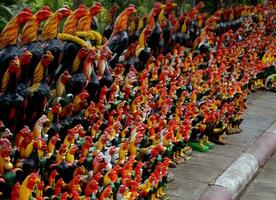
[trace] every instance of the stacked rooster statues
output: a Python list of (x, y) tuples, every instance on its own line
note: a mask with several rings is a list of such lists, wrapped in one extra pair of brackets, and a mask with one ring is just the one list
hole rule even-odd
[(205, 5), (201, 2), (188, 12), (179, 17), (175, 15), (176, 4), (168, 0), (166, 4), (156, 2), (148, 16), (134, 16), (137, 11), (134, 5), (130, 5), (116, 17), (117, 4), (111, 9), (110, 24), (105, 28), (103, 36), (95, 28), (95, 17), (102, 11), (102, 6), (99, 2), (89, 8), (82, 4), (73, 12), (67, 5), (53, 12), (46, 6), (33, 15), (30, 9), (25, 9), (8, 22), (1, 34), (0, 43), (0, 187), (0, 199), (24, 200), (31, 199), (85, 199), (97, 200), (113, 199), (120, 200), (131, 199), (160, 199), (165, 195), (164, 188), (173, 177), (168, 168), (187, 161), (192, 149), (206, 153), (217, 144), (226, 144), (223, 134), (239, 133), (248, 94), (258, 89), (276, 90), (275, 52), (276, 48), (275, 31), (275, 14), (276, 4), (272, 1), (255, 6), (239, 6), (219, 10), (210, 16), (200, 11)]

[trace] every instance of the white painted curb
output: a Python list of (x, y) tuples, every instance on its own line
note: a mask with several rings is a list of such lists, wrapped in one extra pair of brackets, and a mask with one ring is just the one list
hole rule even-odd
[(266, 130), (266, 132), (276, 134), (276, 122)]
[(247, 149), (245, 153), (241, 154), (239, 158), (232, 163), (223, 173), (222, 175), (218, 177), (215, 181), (199, 199), (200, 200), (222, 200), (237, 199), (242, 191), (249, 182), (263, 165), (276, 150), (276, 122), (274, 122), (255, 142)]
[(224, 187), (228, 189), (234, 199), (239, 195), (241, 191), (248, 183), (258, 170), (259, 168), (259, 163), (257, 159), (252, 155), (245, 153), (243, 153), (238, 159), (231, 164), (221, 176), (217, 178), (214, 184), (215, 185)]

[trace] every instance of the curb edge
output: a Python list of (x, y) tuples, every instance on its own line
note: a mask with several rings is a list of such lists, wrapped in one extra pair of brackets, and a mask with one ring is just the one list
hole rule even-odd
[[(240, 155), (220, 176), (216, 178), (214, 185), (209, 186), (208, 188), (198, 200), (228, 200), (237, 198), (240, 195), (244, 188), (252, 179), (261, 167), (262, 167), (272, 154), (276, 152), (276, 122), (274, 122), (261, 136)], [(239, 163), (246, 160), (248, 161), (246, 168), (241, 168)], [(241, 174), (244, 178), (239, 178)], [(250, 161), (252, 166), (250, 167)], [(238, 172), (236, 171), (238, 168)]]

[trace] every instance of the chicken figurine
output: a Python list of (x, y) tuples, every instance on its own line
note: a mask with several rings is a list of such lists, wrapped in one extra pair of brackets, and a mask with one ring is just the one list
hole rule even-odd
[(21, 45), (27, 48), (31, 45), (28, 43), (30, 43), (34, 42), (38, 40), (38, 30), (40, 27), (40, 25), (43, 21), (48, 19), (52, 14), (49, 7), (45, 6), (43, 8), (36, 13), (34, 15), (31, 19), (27, 21), (22, 30), (21, 39), (20, 41)]
[(38, 175), (39, 174), (33, 173), (32, 173), (28, 176), (27, 176), (23, 182), (20, 187), (19, 199), (26, 200), (30, 199), (31, 197), (32, 199), (32, 193), (37, 185), (40, 181), (40, 179)]
[(28, 8), (25, 8), (15, 16), (8, 22), (4, 28), (1, 33), (0, 46), (1, 51), (0, 52), (1, 57), (0, 61), (0, 82), (5, 72), (8, 67), (9, 63), (15, 56), (19, 56), (21, 54), (21, 50), (20, 49), (17, 45), (17, 43), (20, 27), (27, 22), (33, 17), (32, 11)]
[(5, 180), (1, 177), (4, 175), (5, 171), (9, 171), (13, 169), (13, 163), (12, 165), (10, 155), (12, 151), (12, 147), (10, 142), (9, 140), (5, 138), (1, 138), (0, 140), (1, 144), (1, 149), (0, 154), (1, 152), (0, 163), (0, 170), (1, 181), (3, 181)]
[(20, 113), (20, 108), (22, 108), (24, 101), (23, 97), (17, 93), (16, 94), (16, 89), (18, 81), (18, 77), (17, 76), (20, 69), (20, 61), (18, 57), (14, 57), (16, 58), (14, 59), (10, 62), (9, 67), (6, 71), (2, 79), (1, 92), (2, 92), (0, 96), (1, 115), (1, 119), (6, 125), (12, 129), (12, 130), (16, 128), (15, 121), (13, 120), (16, 120)]
[(34, 122), (37, 118), (39, 115), (40, 117), (43, 112), (43, 110), (46, 104), (49, 93), (50, 95), (50, 90), (49, 86), (46, 81), (47, 75), (47, 69), (49, 65), (52, 61), (54, 57), (53, 56), (49, 50), (41, 59), (35, 70), (33, 79), (32, 84), (28, 89), (30, 93), (30, 95), (28, 101), (27, 109), (26, 110), (28, 114), (26, 118), (28, 119), (25, 119)]
[(136, 12), (137, 12), (134, 6), (130, 6), (126, 8), (116, 19), (112, 33), (107, 42), (107, 44), (110, 49), (113, 53), (114, 54), (110, 62), (111, 67), (114, 68), (116, 63), (118, 63), (118, 60), (121, 55), (122, 55), (123, 51), (127, 48), (128, 42), (128, 36), (127, 32), (129, 21), (129, 17)]

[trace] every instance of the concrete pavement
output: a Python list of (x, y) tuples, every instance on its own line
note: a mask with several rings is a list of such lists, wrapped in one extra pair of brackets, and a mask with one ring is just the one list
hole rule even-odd
[[(168, 185), (167, 193), (172, 200), (188, 199), (190, 200), (197, 199), (206, 192), (210, 185), (214, 184), (216, 179), (238, 158), (242, 155), (244, 156), (248, 147), (255, 143), (255, 142), (276, 120), (276, 94), (263, 91), (258, 91), (260, 92), (250, 94), (248, 101), (248, 108), (245, 113), (245, 118), (241, 126), (243, 130), (242, 134), (227, 136), (226, 138), (229, 144), (222, 146), (216, 145), (216, 147), (208, 153), (200, 153), (194, 152), (191, 159), (189, 160), (187, 164), (177, 166), (177, 168), (171, 170), (175, 175), (175, 180)], [(219, 189), (222, 193), (229, 194), (229, 199), (232, 198), (231, 194), (222, 187), (216, 188), (217, 186), (211, 189)], [(217, 193), (218, 199), (222, 199), (218, 196), (221, 194)]]
[(271, 200), (276, 199), (276, 152), (267, 162), (264, 166), (260, 171), (258, 175), (251, 183), (244, 193), (242, 195), (240, 199), (243, 200)]

